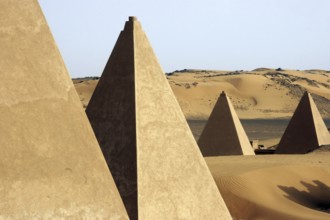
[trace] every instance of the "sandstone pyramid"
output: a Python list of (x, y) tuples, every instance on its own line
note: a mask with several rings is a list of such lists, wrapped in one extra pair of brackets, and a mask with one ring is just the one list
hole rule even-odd
[(0, 162), (0, 219), (129, 219), (96, 139), (92, 129), (84, 112), (71, 80), (39, 6), (37, 0), (0, 0), (0, 29), (0, 126), (1, 153)]
[(231, 219), (230, 215), (201, 154), (179, 106), (144, 32), (139, 22), (134, 17), (130, 17), (119, 37), (88, 106), (86, 111), (124, 202), (129, 215), (131, 219)]
[(198, 144), (203, 155), (204, 156), (211, 156), (234, 155), (255, 155), (254, 151), (238, 117), (230, 100), (224, 92), (222, 92), (215, 105), (198, 141)]
[(312, 151), (318, 148), (323, 145), (330, 145), (330, 136), (326, 126), (315, 104), (311, 95), (307, 92), (305, 92), (292, 117), (285, 131), (275, 152), (277, 154), (304, 154)]

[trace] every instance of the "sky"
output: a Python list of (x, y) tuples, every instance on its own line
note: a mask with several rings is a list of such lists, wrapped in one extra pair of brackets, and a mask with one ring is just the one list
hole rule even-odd
[(168, 0), (164, 1), (146, 0), (39, 0), (40, 4), (69, 72), (71, 77), (100, 76), (122, 29), (129, 16), (136, 16), (141, 23), (165, 73), (183, 69), (236, 70), (251, 70), (261, 67), (289, 69), (321, 69), (330, 70), (330, 0), (205, 0), (201, 1), (193, 0)]

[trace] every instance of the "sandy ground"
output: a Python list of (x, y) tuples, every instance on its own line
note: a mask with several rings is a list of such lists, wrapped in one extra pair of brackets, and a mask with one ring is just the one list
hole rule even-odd
[(330, 159), (330, 153), (319, 153), (321, 154), (298, 155), (272, 155), (212, 157), (206, 158), (207, 163), (230, 212), (234, 219), (272, 219), (276, 220), (309, 219), (330, 219)]
[(86, 108), (97, 84), (98, 82), (98, 80), (92, 79), (86, 79), (82, 80), (76, 79), (78, 80), (73, 80), (74, 85), (79, 96), (81, 102), (84, 108)]

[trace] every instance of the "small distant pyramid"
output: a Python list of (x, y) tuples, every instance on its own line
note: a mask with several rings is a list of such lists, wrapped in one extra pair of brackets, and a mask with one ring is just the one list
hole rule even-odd
[(130, 17), (119, 37), (86, 110), (89, 119), (119, 190), (129, 215), (130, 219), (152, 220), (157, 219), (231, 219), (230, 215), (195, 141), (182, 112), (143, 30), (140, 24), (135, 17)]
[(323, 145), (330, 145), (330, 136), (326, 126), (316, 106), (310, 93), (305, 92), (298, 105), (287, 127), (275, 152), (277, 154), (304, 154), (312, 151), (318, 148)]
[(235, 155), (255, 155), (255, 154), (247, 136), (238, 117), (230, 100), (224, 92), (222, 92), (215, 105), (210, 116), (200, 137), (198, 141), (198, 144), (203, 155), (204, 156), (212, 156)]
[(128, 219), (123, 203), (105, 161), (92, 129), (82, 107), (77, 94), (41, 10), (37, 0), (0, 0), (0, 7), (0, 110), (0, 147), (1, 151), (0, 162), (0, 219)]

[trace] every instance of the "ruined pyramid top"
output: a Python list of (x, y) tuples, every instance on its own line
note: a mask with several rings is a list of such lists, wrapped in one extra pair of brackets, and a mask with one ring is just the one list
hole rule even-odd
[(205, 156), (235, 155), (255, 155), (248, 138), (230, 100), (227, 96), (224, 91), (223, 91), (217, 101), (208, 120), (202, 133), (198, 141), (199, 146), (204, 157)]
[(6, 0), (0, 2), (0, 73), (1, 77), (0, 84), (0, 130), (1, 148), (0, 169), (1, 176), (0, 181), (0, 219), (47, 219), (70, 218), (81, 219), (98, 218), (103, 219), (118, 218), (127, 219), (127, 214), (97, 142), (80, 102), (66, 68), (45, 20), (37, 0), (12, 1)]
[(302, 154), (310, 152), (314, 150), (323, 145), (330, 145), (330, 136), (326, 126), (316, 106), (310, 93), (305, 92), (298, 105), (287, 127), (275, 152), (279, 154)]
[(138, 21), (137, 17), (133, 16), (129, 16), (129, 20), (130, 22), (137, 21)]

